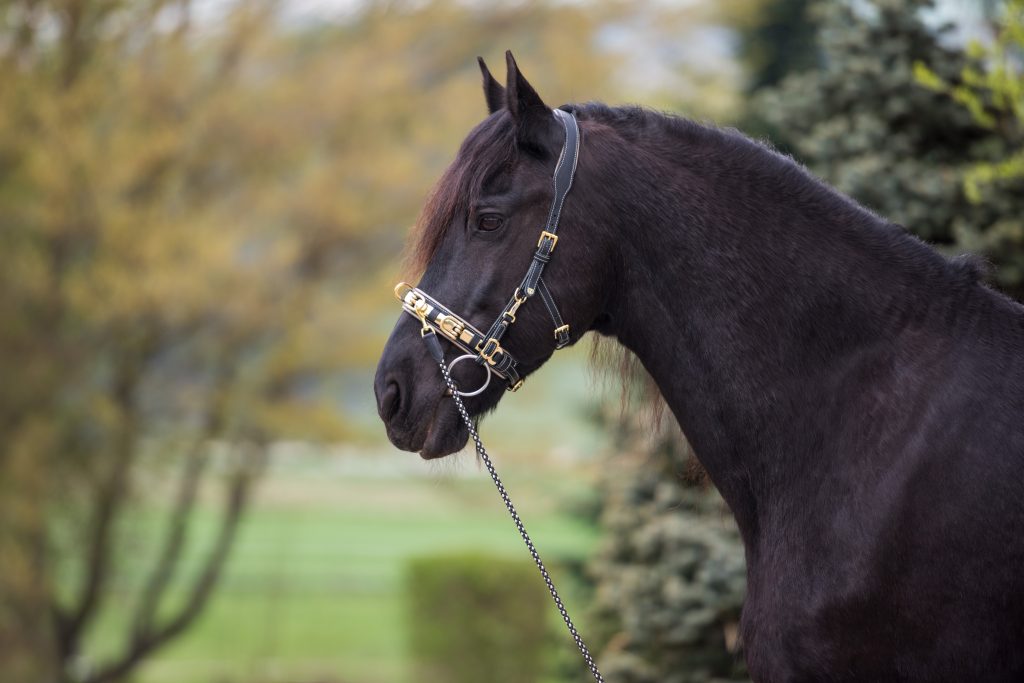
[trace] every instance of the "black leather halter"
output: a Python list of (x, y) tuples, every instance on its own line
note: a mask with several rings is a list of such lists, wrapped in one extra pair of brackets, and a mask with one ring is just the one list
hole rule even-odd
[(565, 141), (553, 175), (554, 197), (545, 227), (541, 233), (528, 271), (502, 311), (485, 334), (426, 293), (404, 282), (398, 284), (394, 290), (405, 311), (419, 320), (431, 353), (439, 363), (443, 361), (443, 352), (436, 340), (437, 333), (467, 353), (454, 360), (451, 365), (470, 357), (488, 370), (487, 382), (475, 392), (461, 394), (467, 396), (481, 392), (490, 380), (490, 372), (506, 380), (508, 390), (515, 391), (523, 384), (517, 361), (499, 342), (514, 322), (520, 306), (536, 294), (540, 296), (554, 324), (555, 349), (563, 348), (571, 341), (569, 325), (564, 323), (551, 293), (542, 277), (543, 270), (550, 260), (558, 240), (557, 231), (562, 208), (575, 176), (580, 145), (580, 135), (577, 121), (572, 113), (557, 109), (553, 112), (566, 129)]

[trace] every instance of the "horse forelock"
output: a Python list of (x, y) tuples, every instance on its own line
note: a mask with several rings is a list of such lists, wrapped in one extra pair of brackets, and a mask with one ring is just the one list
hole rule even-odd
[(412, 235), (406, 266), (411, 273), (422, 273), (433, 257), (455, 219), (467, 215), (470, 207), (479, 200), (487, 184), (500, 174), (513, 166), (518, 154), (513, 121), (507, 111), (501, 111), (491, 116), (476, 127), (464, 140), (455, 158), (445, 171), (431, 192), (421, 212)]

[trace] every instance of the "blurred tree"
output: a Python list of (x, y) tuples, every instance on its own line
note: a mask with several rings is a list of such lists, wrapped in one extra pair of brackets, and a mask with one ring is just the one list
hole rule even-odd
[(818, 50), (815, 38), (817, 26), (810, 10), (813, 0), (763, 0), (752, 7), (742, 7), (742, 11), (734, 11), (732, 19), (739, 32), (739, 56), (747, 71), (747, 92), (754, 92), (762, 88), (776, 85), (787, 75), (814, 67), (818, 62)]
[(982, 203), (987, 189), (1006, 184), (1019, 187), (1024, 179), (1024, 71), (1020, 65), (1024, 55), (1024, 0), (1007, 0), (995, 24), (996, 38), (989, 46), (976, 40), (968, 47), (968, 54), (981, 63), (968, 65), (961, 72), (958, 84), (946, 81), (922, 62), (915, 63), (915, 73), (919, 82), (932, 89), (949, 95), (970, 111), (976, 123), (994, 132), (1007, 143), (1004, 157), (994, 161), (979, 161), (967, 170), (964, 180), (964, 191), (971, 202)]
[(606, 540), (591, 567), (598, 585), (594, 613), (605, 643), (599, 659), (604, 674), (615, 683), (703, 683), (747, 680), (738, 642), (738, 623), (746, 586), (744, 551), (737, 528), (720, 497), (698, 473), (692, 453), (678, 433), (663, 433), (652, 442), (650, 430), (642, 428), (635, 416), (610, 421), (618, 440), (615, 456), (607, 461), (602, 486), (604, 506), (601, 519)]
[[(4, 632), (14, 667), (5, 671), (26, 680), (106, 681), (121, 678), (152, 651), (185, 629), (196, 618), (217, 582), (269, 439), (282, 433), (337, 434), (336, 419), (301, 390), (304, 374), (329, 369), (331, 356), (309, 357), (305, 319), (317, 290), (344, 238), (343, 226), (297, 227), (264, 194), (295, 153), (274, 129), (290, 112), (258, 89), (260, 75), (246, 71), (249, 53), (260, 48), (273, 15), (263, 3), (246, 3), (227, 14), (222, 33), (198, 43), (188, 2), (6, 2), (0, 42), (0, 213), (4, 218), (0, 278), (5, 294), (0, 311), (0, 374), (6, 379), (0, 397), (0, 464), (2, 484)], [(114, 597), (119, 561), (118, 534), (148, 458), (158, 471), (181, 467), (163, 531), (118, 652), (97, 661), (86, 648), (88, 632)], [(214, 468), (225, 481), (221, 520), (197, 571), (183, 577), (180, 566), (203, 474)], [(210, 445), (217, 439), (229, 442), (215, 462)], [(302, 424), (286, 419), (301, 410), (306, 416)], [(264, 109), (249, 110), (258, 98)]]
[[(738, 40), (737, 57), (744, 70), (743, 92), (747, 97), (763, 89), (777, 85), (788, 75), (817, 67), (821, 58), (816, 39), (818, 19), (813, 0), (732, 0), (725, 4), (727, 21), (736, 29)], [(761, 139), (770, 139), (782, 150), (789, 151), (791, 145), (784, 130), (775, 125), (763, 115), (760, 109), (744, 103), (729, 114), (736, 126), (750, 136)]]
[(965, 174), (979, 163), (995, 163), (1012, 155), (1019, 146), (1018, 132), (985, 127), (953, 99), (922, 86), (914, 77), (914, 64), (922, 63), (943, 82), (960, 84), (965, 68), (978, 68), (976, 61), (945, 39), (950, 27), (933, 28), (923, 21), (922, 11), (932, 6), (931, 0), (873, 0), (863, 3), (830, 3), (821, 5), (822, 25), (820, 40), (825, 60), (822, 68), (787, 77), (779, 87), (762, 92), (753, 105), (780, 132), (795, 152), (814, 172), (872, 209), (945, 249), (980, 253), (998, 266), (996, 280), (1000, 287), (1019, 299), (1024, 293), (1024, 189), (1018, 179), (989, 186), (983, 202), (971, 202), (962, 183)]

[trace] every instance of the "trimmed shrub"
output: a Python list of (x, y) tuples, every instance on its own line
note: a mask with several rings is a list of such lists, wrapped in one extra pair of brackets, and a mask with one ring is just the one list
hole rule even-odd
[(529, 562), (482, 555), (445, 555), (423, 557), (409, 562), (407, 577), (408, 601), (410, 608), (410, 644), (413, 663), (413, 680), (418, 683), (536, 683), (544, 671), (547, 636), (547, 594), (534, 566)]

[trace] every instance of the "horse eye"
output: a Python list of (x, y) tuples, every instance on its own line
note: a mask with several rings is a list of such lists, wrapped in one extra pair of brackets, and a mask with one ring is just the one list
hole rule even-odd
[(489, 232), (494, 231), (502, 227), (504, 220), (500, 215), (494, 214), (483, 214), (478, 221), (478, 229)]

